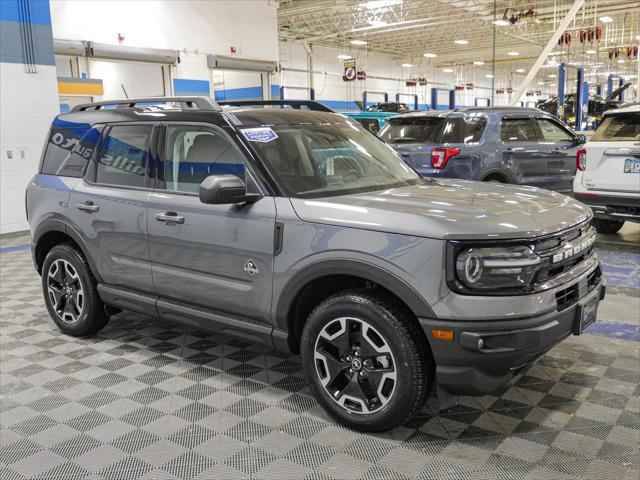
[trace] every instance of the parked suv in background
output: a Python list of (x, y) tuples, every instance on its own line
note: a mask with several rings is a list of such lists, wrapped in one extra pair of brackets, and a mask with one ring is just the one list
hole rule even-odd
[(595, 213), (594, 225), (599, 233), (615, 233), (623, 226), (625, 221), (640, 222), (640, 104), (604, 112), (603, 120), (587, 144), (577, 154), (578, 171), (574, 183), (575, 197), (590, 206)]
[(535, 186), (570, 194), (576, 169), (575, 156), (578, 148), (585, 140), (583, 136), (575, 134), (554, 117), (537, 109), (497, 107), (469, 107), (448, 111), (434, 111), (409, 113), (391, 118), (378, 135), (401, 154), (405, 160), (423, 176), (441, 178), (456, 178)]
[(104, 327), (112, 313), (125, 309), (300, 354), (311, 391), (330, 415), (360, 430), (379, 431), (396, 426), (419, 409), (434, 385), (442, 406), (456, 398), (452, 394), (482, 394), (493, 391), (568, 335), (579, 334), (595, 320), (599, 300), (605, 295), (600, 263), (592, 248), (595, 237), (589, 208), (561, 194), (530, 188), (473, 182), (420, 178), (395, 152), (354, 121), (338, 114), (300, 109), (324, 107), (300, 101), (262, 102), (295, 108), (231, 108), (225, 111), (207, 98), (177, 98), (128, 100), (81, 105), (54, 120), (39, 172), (28, 185), (26, 198), (35, 265), (41, 276), (46, 306), (54, 322), (67, 335), (91, 335)]

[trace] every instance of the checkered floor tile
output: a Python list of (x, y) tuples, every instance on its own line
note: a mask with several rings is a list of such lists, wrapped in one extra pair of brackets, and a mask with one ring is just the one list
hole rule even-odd
[(42, 301), (39, 278), (33, 270), (28, 250), (1, 254), (0, 361), (0, 479), (232, 479), (443, 479), (639, 479), (640, 471), (640, 343), (591, 335), (569, 338), (494, 395), (462, 398), (459, 406), (437, 413), (434, 398), (404, 426), (383, 434), (362, 434), (331, 422), (309, 394), (298, 359), (260, 347), (130, 313), (118, 314), (95, 338), (79, 339), (61, 335), (48, 317)]

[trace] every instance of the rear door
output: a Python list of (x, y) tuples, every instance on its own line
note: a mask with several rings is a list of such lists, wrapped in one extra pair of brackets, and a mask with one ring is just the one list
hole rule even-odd
[(153, 292), (148, 246), (146, 211), (150, 187), (149, 166), (154, 155), (153, 146), (157, 128), (149, 124), (118, 124), (105, 129), (101, 146), (93, 163), (82, 181), (76, 184), (70, 196), (69, 205), (71, 224), (83, 236), (104, 283), (145, 292)]
[(591, 141), (585, 146), (587, 154), (587, 165), (582, 181), (585, 187), (592, 189), (617, 192), (640, 193), (640, 111), (613, 114), (607, 115), (592, 137)]
[(572, 192), (573, 180), (576, 170), (576, 155), (578, 148), (578, 143), (574, 134), (561, 124), (553, 119), (538, 116), (535, 120), (539, 130), (540, 142), (540, 148), (546, 153), (547, 157), (548, 178), (544, 188), (560, 192), (568, 193)]
[(519, 115), (506, 115), (501, 118), (500, 130), (501, 152), (501, 162), (504, 169), (510, 171), (516, 183), (544, 188), (548, 180), (548, 156), (545, 150), (539, 143), (538, 129), (532, 117)]
[(267, 322), (271, 304), (275, 219), (276, 215), (274, 198), (267, 195), (252, 205), (227, 204), (223, 205), (203, 204), (198, 197), (199, 185), (207, 176), (217, 174), (233, 174), (248, 182), (248, 190), (256, 193), (257, 187), (247, 170), (244, 156), (230, 137), (222, 128), (197, 124), (177, 123), (167, 125), (161, 135), (160, 160), (156, 175), (158, 180), (156, 190), (150, 195), (147, 215), (150, 254), (156, 291), (161, 297), (190, 305)]

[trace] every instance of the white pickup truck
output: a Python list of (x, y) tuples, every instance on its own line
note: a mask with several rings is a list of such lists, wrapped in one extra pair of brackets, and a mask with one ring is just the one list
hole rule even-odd
[(599, 233), (616, 233), (626, 221), (640, 222), (640, 103), (605, 112), (603, 119), (588, 143), (576, 153), (577, 170), (573, 186), (575, 198), (591, 207), (595, 215), (593, 224)]

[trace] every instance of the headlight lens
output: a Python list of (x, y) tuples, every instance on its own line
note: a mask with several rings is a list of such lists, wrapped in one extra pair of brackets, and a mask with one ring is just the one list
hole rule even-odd
[(536, 272), (543, 262), (542, 258), (537, 255), (527, 246), (513, 246), (497, 248), (468, 248), (460, 252), (457, 256), (455, 263), (457, 278), (468, 289), (483, 291), (518, 288), (525, 289), (529, 286)]

